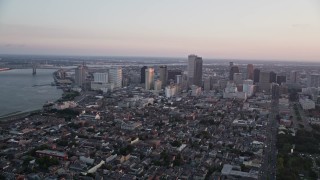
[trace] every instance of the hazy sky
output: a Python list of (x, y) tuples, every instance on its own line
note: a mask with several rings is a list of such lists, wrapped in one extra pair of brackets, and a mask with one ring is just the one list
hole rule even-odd
[(0, 0), (0, 53), (7, 54), (42, 54), (75, 55), (144, 56), (184, 57), (192, 53), (208, 58), (268, 59), (293, 60), (307, 60), (320, 61), (320, 0), (314, 0), (168, 0), (32, 0)]

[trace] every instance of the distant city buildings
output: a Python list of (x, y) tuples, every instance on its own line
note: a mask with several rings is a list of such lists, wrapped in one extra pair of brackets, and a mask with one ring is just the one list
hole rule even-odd
[(154, 87), (154, 75), (155, 71), (154, 73), (154, 68), (147, 68), (145, 71), (145, 89), (148, 90), (152, 90)]
[(259, 81), (258, 85), (259, 87), (259, 91), (261, 92), (263, 91), (267, 93), (270, 92), (271, 88), (270, 77), (270, 72), (261, 71), (259, 77)]
[(75, 84), (80, 87), (83, 87), (86, 81), (86, 70), (87, 68), (83, 65), (78, 66), (75, 70)]
[(270, 74), (270, 83), (276, 83), (277, 79), (277, 74), (275, 72), (271, 71)]
[(249, 79), (253, 80), (254, 74), (254, 69), (253, 64), (248, 64), (247, 67), (247, 79)]
[(202, 70), (203, 62), (202, 58), (195, 55), (189, 55), (188, 58), (188, 81), (189, 85), (193, 85), (202, 86)]
[(109, 70), (109, 75), (110, 83), (112, 83), (113, 84), (115, 88), (121, 88), (122, 86), (122, 68), (120, 67), (114, 67)]
[(159, 67), (160, 75), (160, 80), (162, 83), (162, 88), (163, 88), (167, 85), (168, 77), (168, 73), (167, 66), (165, 65), (163, 65)]
[(145, 82), (145, 72), (148, 67), (147, 66), (143, 66), (141, 69), (141, 73), (139, 74), (141, 74), (141, 78), (140, 83), (144, 84)]
[(313, 73), (309, 75), (308, 78), (308, 87), (320, 87), (320, 74), (314, 73)]
[(229, 75), (229, 79), (230, 81), (234, 80), (234, 74), (236, 73), (240, 73), (238, 66), (233, 65), (230, 69)]
[(282, 83), (286, 83), (286, 76), (284, 75), (278, 75), (277, 78), (277, 82), (280, 86)]

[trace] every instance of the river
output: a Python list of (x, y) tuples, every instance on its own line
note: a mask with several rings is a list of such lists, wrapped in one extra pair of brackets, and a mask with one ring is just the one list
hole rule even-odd
[(57, 70), (51, 69), (37, 69), (37, 74), (32, 76), (32, 69), (14, 69), (7, 71), (0, 71), (0, 117), (6, 115), (13, 113), (30, 111), (34, 110), (41, 109), (44, 104), (48, 101), (54, 101), (60, 98), (62, 94), (62, 90), (50, 85), (54, 81), (52, 73)]

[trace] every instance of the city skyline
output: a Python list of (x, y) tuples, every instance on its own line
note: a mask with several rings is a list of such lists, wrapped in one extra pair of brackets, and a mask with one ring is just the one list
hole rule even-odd
[(204, 1), (200, 3), (195, 1), (173, 2), (151, 2), (142, 0), (137, 2), (111, 1), (105, 2), (99, 1), (95, 4), (83, 1), (76, 1), (63, 2), (63, 7), (59, 1), (45, 2), (34, 0), (29, 2), (9, 1), (0, 1), (0, 10), (0, 54), (33, 54), (44, 55), (133, 56), (171, 57), (183, 57), (191, 53), (200, 54), (204, 59), (219, 58), (225, 59), (286, 60), (296, 61), (301, 60), (318, 62), (320, 58), (320, 18), (320, 4), (317, 0), (299, 1), (286, 0), (279, 2), (275, 1), (261, 2), (247, 0), (239, 2), (226, 1), (222, 2), (214, 1)]

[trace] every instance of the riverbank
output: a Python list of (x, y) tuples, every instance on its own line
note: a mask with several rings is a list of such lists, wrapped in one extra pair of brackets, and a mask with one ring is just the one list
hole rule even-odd
[(41, 109), (39, 109), (37, 110), (30, 111), (24, 112), (16, 112), (4, 115), (5, 116), (0, 116), (0, 123), (5, 123), (10, 122), (21, 119), (25, 118), (30, 115), (34, 113), (38, 113), (41, 112)]
[(10, 68), (0, 68), (0, 72), (3, 71), (8, 71), (12, 69)]

